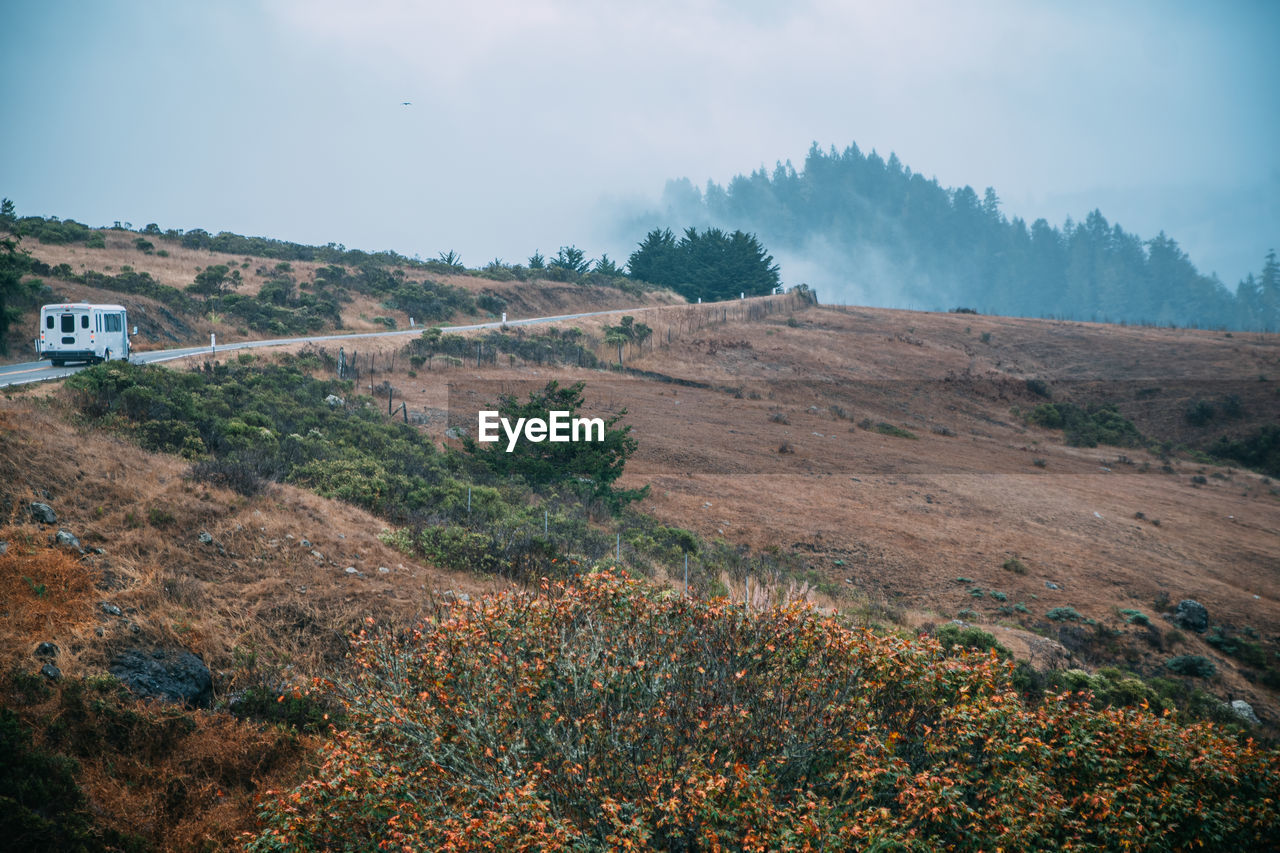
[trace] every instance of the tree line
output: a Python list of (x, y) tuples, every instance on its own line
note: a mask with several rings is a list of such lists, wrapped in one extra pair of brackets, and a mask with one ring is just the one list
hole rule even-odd
[(701, 192), (685, 180), (668, 184), (668, 200), (688, 216), (754, 230), (778, 250), (792, 251), (830, 268), (834, 277), (855, 282), (872, 268), (889, 271), (898, 304), (940, 308), (964, 305), (999, 314), (1276, 331), (1280, 328), (1280, 265), (1273, 250), (1266, 254), (1259, 275), (1251, 274), (1231, 289), (1214, 276), (1201, 273), (1174, 239), (1162, 232), (1147, 241), (1109, 222), (1099, 210), (1055, 228), (1042, 218), (1031, 223), (1003, 214), (994, 188), (979, 195), (972, 187), (946, 188), (903, 165), (895, 155), (864, 154), (856, 145), (824, 151), (814, 143), (799, 171), (789, 163), (735, 177), (723, 187), (712, 182)]

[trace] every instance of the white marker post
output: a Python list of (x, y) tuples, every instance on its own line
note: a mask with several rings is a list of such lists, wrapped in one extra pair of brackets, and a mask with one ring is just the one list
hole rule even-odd
[(210, 343), (211, 353), (216, 353), (216, 334), (211, 333), (210, 338)]

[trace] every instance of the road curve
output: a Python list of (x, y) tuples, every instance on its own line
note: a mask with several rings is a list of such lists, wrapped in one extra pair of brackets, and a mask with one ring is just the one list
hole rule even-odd
[[(215, 347), (206, 346), (150, 351), (132, 354), (130, 361), (137, 364), (153, 364), (196, 355), (213, 354), (234, 350), (262, 348), (300, 343), (338, 341), (371, 338), (420, 335), (429, 327), (419, 326), (410, 329), (381, 332), (368, 332), (247, 341), (219, 344)], [(53, 367), (47, 359), (39, 361), (0, 366), (0, 387), (64, 378), (77, 372), (88, 365), (69, 367)], [(532, 318), (454, 326), (440, 327), (445, 334), (493, 328), (542, 324), (590, 317), (646, 311), (648, 307), (637, 307)]]

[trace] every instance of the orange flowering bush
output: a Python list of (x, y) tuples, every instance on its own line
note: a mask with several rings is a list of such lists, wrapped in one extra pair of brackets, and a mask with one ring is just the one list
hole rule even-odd
[(875, 635), (798, 605), (754, 614), (722, 600), (694, 601), (605, 571), (535, 593), (510, 593), (446, 609), (430, 624), (408, 633), (369, 632), (357, 639), (357, 676), (335, 687), (346, 705), (348, 728), (334, 733), (313, 779), (264, 803), (264, 829), (248, 843), (251, 850), (809, 850), (879, 849), (1030, 850), (1184, 849), (1201, 845), (1257, 849), (1276, 840), (1280, 755), (1202, 725), (1189, 726), (1136, 709), (1098, 711), (1066, 694), (1031, 709), (1010, 686), (1011, 667), (993, 655), (948, 656), (934, 639)]

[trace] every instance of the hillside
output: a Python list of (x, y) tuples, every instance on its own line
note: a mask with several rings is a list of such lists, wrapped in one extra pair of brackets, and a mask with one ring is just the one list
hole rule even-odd
[[(1241, 725), (1222, 701), (1246, 700), (1263, 722), (1247, 731), (1271, 739), (1280, 720), (1276, 657), (1280, 642), (1280, 490), (1268, 476), (1204, 456), (1222, 436), (1247, 437), (1277, 420), (1280, 344), (1274, 335), (1138, 328), (954, 314), (821, 307), (795, 295), (723, 304), (638, 309), (633, 317), (652, 331), (647, 342), (617, 343), (611, 317), (545, 331), (491, 332), (476, 341), (457, 341), (458, 353), (384, 341), (361, 348), (378, 372), (345, 386), (343, 408), (325, 407), (323, 394), (279, 373), (275, 402), (253, 383), (288, 369), (334, 383), (332, 353), (314, 347), (213, 368), (194, 358), (191, 382), (168, 388), (146, 370), (112, 365), (86, 372), (75, 390), (52, 387), (7, 393), (0, 407), (0, 506), (4, 510), (5, 664), (28, 677), (42, 668), (37, 645), (51, 641), (64, 682), (101, 674), (123, 650), (161, 648), (195, 651), (212, 670), (215, 708), (249, 690), (290, 700), (299, 725), (333, 706), (306, 697), (311, 678), (343, 673), (350, 635), (368, 620), (403, 626), (452, 602), (572, 570), (568, 558), (599, 563), (618, 554), (630, 571), (679, 588), (685, 544), (695, 596), (727, 595), (759, 612), (777, 602), (804, 600), (884, 633), (942, 630), (953, 619), (983, 629), (1035, 668), (1041, 691), (1088, 685), (1116, 704), (1167, 703), (1192, 717)], [(618, 517), (560, 495), (484, 481), (433, 448), (458, 446), (456, 426), (474, 430), (475, 408), (546, 384), (585, 381), (585, 413), (624, 416), (638, 445), (618, 485), (650, 488), (647, 497)], [(266, 786), (291, 786), (312, 760), (307, 735), (267, 771), (237, 770), (234, 792), (197, 768), (183, 783), (190, 792), (168, 820), (133, 829), (160, 847), (180, 849), (203, 833), (221, 844), (255, 825), (250, 805)], [(86, 751), (80, 783), (108, 826), (129, 829), (129, 811), (164, 799), (163, 777), (191, 744), (181, 740), (129, 789), (105, 752)], [(200, 446), (237, 464), (258, 465), (245, 494), (223, 487), (176, 455), (147, 453), (133, 442), (190, 448), (186, 434), (167, 433), (180, 401), (193, 413), (191, 436), (229, 394), (243, 403), (211, 423), (228, 447)], [(1071, 446), (1063, 432), (1026, 420), (1047, 403), (1113, 404), (1144, 438), (1131, 446)], [(5, 700), (54, 747), (56, 697), (22, 702), (19, 678)], [(290, 461), (282, 437), (296, 428), (303, 449), (323, 441), (355, 451), (361, 429), (370, 435), (366, 454)], [(194, 718), (237, 728), (236, 744), (268, 735), (271, 714), (242, 710), (232, 722), (219, 713), (193, 712)], [(578, 292), (482, 281), (531, 309)], [(1207, 608), (1209, 628), (1202, 634), (1162, 618), (1186, 598)], [(414, 510), (388, 499), (401, 476), (435, 484)], [(1212, 677), (1176, 675), (1166, 663), (1189, 654), (1213, 662)], [(479, 555), (500, 535), (520, 544), (506, 569)], [(58, 526), (79, 536), (84, 557), (47, 542)], [(57, 511), (57, 526), (38, 525), (27, 510), (37, 500)], [(279, 455), (252, 436), (280, 433)], [(471, 482), (485, 520), (472, 521)], [(259, 420), (277, 410), (296, 427)]]
[[(673, 292), (637, 286), (626, 280), (595, 276), (524, 273), (522, 282), (507, 267), (472, 270), (439, 262), (414, 262), (402, 256), (333, 250), (331, 260), (291, 260), (188, 246), (180, 240), (120, 228), (86, 229), (63, 242), (42, 242), (48, 231), (22, 237), (17, 245), (30, 259), (25, 281), (39, 280), (45, 287), (26, 301), (11, 328), (8, 362), (34, 359), (32, 342), (40, 303), (82, 301), (124, 304), (140, 334), (132, 343), (136, 352), (207, 343), (212, 332), (223, 342), (342, 330), (373, 331), (437, 324), (498, 319), (503, 312), (514, 318), (682, 302)], [(215, 293), (188, 291), (204, 272), (220, 268), (226, 277)], [(296, 247), (295, 254), (312, 247)]]

